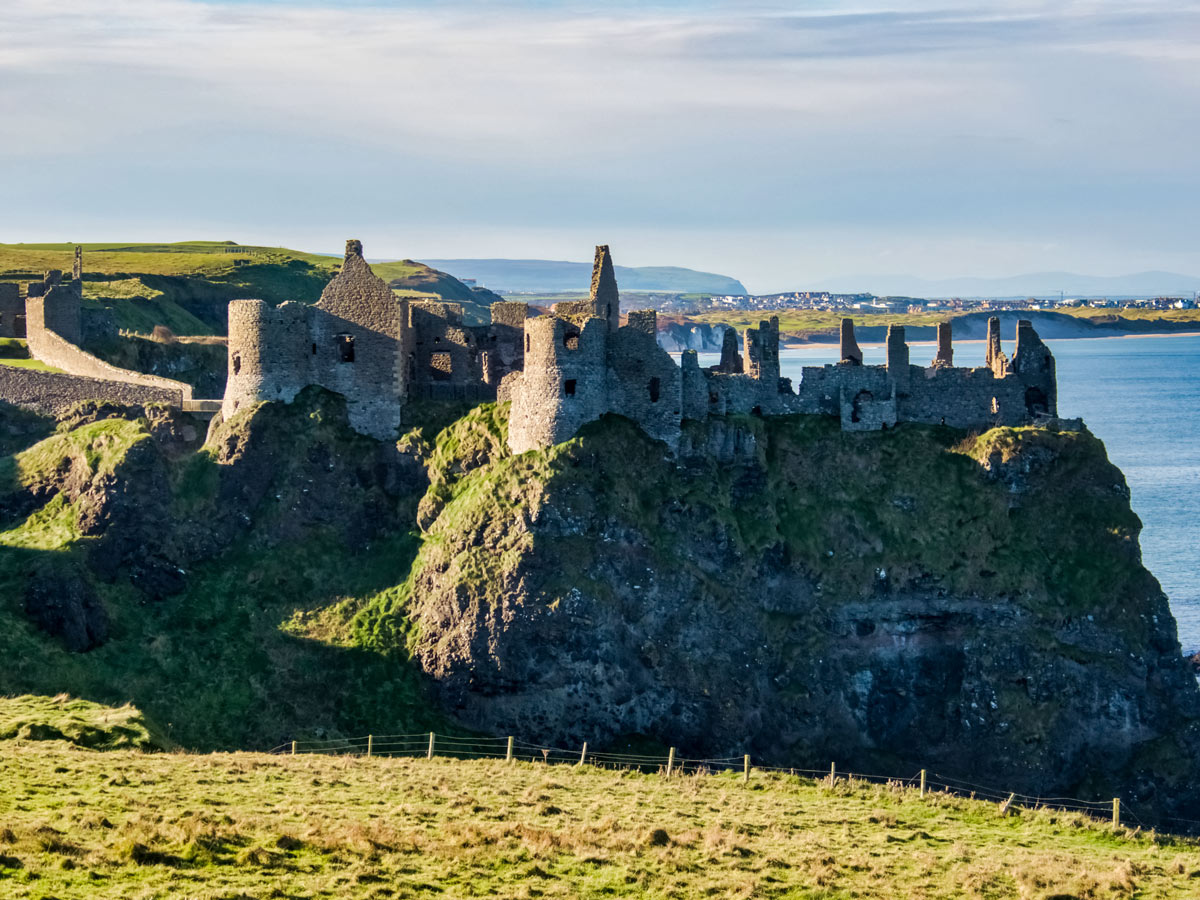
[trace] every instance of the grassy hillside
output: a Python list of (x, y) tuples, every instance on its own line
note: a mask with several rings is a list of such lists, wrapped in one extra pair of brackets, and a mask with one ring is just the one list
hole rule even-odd
[[(758, 326), (759, 322), (777, 314), (782, 337), (800, 340), (836, 340), (840, 323), (845, 313), (830, 311), (797, 309), (793, 310), (736, 310), (707, 312), (684, 317), (687, 321), (729, 325), (739, 330)], [(1146, 333), (1200, 330), (1200, 310), (1111, 310), (1087, 308), (1065, 308), (1052, 311), (1028, 311), (1027, 316), (1032, 317), (1062, 315), (1113, 331), (1127, 330)], [(996, 312), (973, 311), (969, 312), (954, 312), (874, 314), (848, 313), (854, 320), (860, 340), (882, 340), (887, 325), (902, 325), (910, 330), (909, 339), (932, 340), (932, 328), (940, 322), (968, 318), (973, 320), (984, 319)], [(1097, 336), (1104, 336), (1105, 330), (1096, 331)]]
[[(148, 335), (156, 325), (164, 325), (181, 336), (225, 333), (225, 307), (231, 299), (259, 298), (275, 304), (290, 300), (313, 303), (340, 266), (340, 258), (277, 247), (242, 246), (232, 242), (192, 241), (168, 244), (118, 243), (84, 244), (84, 296), (86, 309), (111, 309), (119, 328)], [(475, 315), (487, 306), (469, 288), (449, 276), (408, 260), (399, 262), (374, 264), (373, 268), (384, 280), (397, 280), (401, 295), (463, 302)], [(48, 269), (72, 270), (74, 244), (0, 244), (0, 281), (24, 281), (38, 279)]]
[(0, 893), (15, 900), (189, 896), (232, 898), (596, 897), (888, 898), (1194, 898), (1200, 865), (1196, 842), (1128, 831), (1052, 809), (1001, 816), (994, 804), (892, 786), (820, 781), (756, 772), (747, 786), (737, 774), (674, 777), (542, 763), (298, 756), (89, 753), (41, 743), (0, 745), (6, 787), (0, 797)]
[(438, 300), (463, 304), (465, 318), (471, 323), (482, 323), (490, 321), (489, 305), (502, 298), (484, 289), (473, 289), (452, 276), (421, 263), (406, 259), (400, 261), (371, 264), (376, 275), (385, 280), (402, 297), (421, 300)]
[(113, 708), (64, 695), (52, 697), (28, 695), (10, 698), (0, 698), (0, 741), (46, 741), (63, 742), (92, 750), (153, 750), (167, 747), (168, 743), (136, 708), (129, 705)]

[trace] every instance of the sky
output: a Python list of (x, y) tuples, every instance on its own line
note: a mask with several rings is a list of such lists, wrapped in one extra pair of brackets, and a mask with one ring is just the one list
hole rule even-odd
[(337, 253), (348, 236), (362, 239), (369, 258), (509, 257), (590, 260), (593, 245), (607, 242), (622, 265), (677, 265), (732, 275), (758, 293), (889, 272), (936, 278), (1066, 270), (1106, 276), (1156, 268), (1199, 274), (1200, 2), (833, 2), (790, 3), (633, 2), (235, 2), (231, 0), (4, 0), (0, 7), (0, 242), (219, 239)]

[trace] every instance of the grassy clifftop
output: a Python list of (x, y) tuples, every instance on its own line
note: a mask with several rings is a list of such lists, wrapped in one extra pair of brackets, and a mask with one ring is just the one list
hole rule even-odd
[(0, 746), (6, 789), (0, 796), (0, 891), (15, 900), (171, 896), (397, 898), (436, 896), (568, 897), (943, 898), (1190, 898), (1200, 871), (1195, 842), (1120, 829), (1054, 810), (1022, 811), (1003, 818), (994, 804), (936, 794), (920, 798), (914, 789), (840, 781), (833, 786), (796, 777), (756, 772), (747, 786), (738, 774), (677, 777), (521, 762), (214, 755), (83, 754), (49, 746)]
[[(157, 325), (164, 325), (179, 335), (223, 334), (225, 330), (225, 307), (231, 299), (258, 298), (276, 304), (289, 300), (314, 303), (340, 266), (340, 258), (281, 248), (237, 245), (232, 242), (192, 241), (168, 244), (84, 244), (84, 308), (111, 310), (119, 327), (147, 335)], [(402, 296), (464, 303), (473, 315), (487, 310), (476, 294), (456, 279), (409, 260), (374, 264), (379, 276), (393, 283)], [(16, 281), (38, 279), (48, 269), (71, 270), (74, 244), (0, 244), (0, 280)]]

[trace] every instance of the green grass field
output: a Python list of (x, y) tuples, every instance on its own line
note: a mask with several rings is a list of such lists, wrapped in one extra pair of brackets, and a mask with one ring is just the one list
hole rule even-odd
[[(138, 243), (84, 243), (84, 306), (89, 309), (110, 308), (120, 328), (139, 334), (150, 334), (156, 325), (165, 325), (178, 335), (207, 335), (224, 333), (224, 309), (231, 299), (258, 298), (276, 304), (289, 300), (314, 302), (341, 265), (341, 258), (275, 247), (240, 246), (230, 242), (192, 241), (168, 244)], [(485, 312), (467, 287), (451, 277), (410, 260), (374, 263), (373, 270), (386, 281), (402, 280), (396, 291), (404, 298), (461, 302), (475, 321)], [(26, 281), (40, 279), (47, 269), (71, 270), (75, 244), (0, 244), (0, 281)]]
[(0, 365), (3, 365), (46, 372), (57, 373), (61, 372), (61, 370), (37, 360), (29, 358), (10, 358), (0, 357)]
[(541, 763), (242, 754), (197, 755), (83, 751), (62, 742), (0, 743), (5, 789), (0, 795), (0, 894), (14, 900), (94, 898), (388, 898), (443, 897), (1060, 898), (1194, 897), (1200, 881), (1200, 849), (1194, 841), (1158, 836), (1046, 809), (1001, 816), (995, 804), (893, 786), (821, 781), (757, 772), (743, 785), (740, 773), (675, 776)]

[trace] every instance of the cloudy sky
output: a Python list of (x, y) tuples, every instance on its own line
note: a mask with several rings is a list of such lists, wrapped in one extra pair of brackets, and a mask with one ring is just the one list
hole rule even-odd
[(893, 272), (936, 278), (1065, 269), (1103, 275), (1159, 268), (1200, 274), (1200, 2), (1003, 2), (995, 5), (915, 2), (709, 3), (436, 2), (428, 3), (235, 2), (231, 0), (4, 0), (0, 5), (0, 241), (224, 239), (336, 252), (350, 235), (364, 240), (369, 257), (509, 256), (588, 260), (594, 243), (609, 242), (620, 264), (681, 265), (733, 274), (757, 291), (803, 286), (833, 277)]

